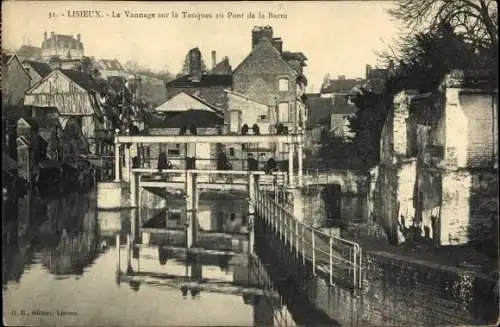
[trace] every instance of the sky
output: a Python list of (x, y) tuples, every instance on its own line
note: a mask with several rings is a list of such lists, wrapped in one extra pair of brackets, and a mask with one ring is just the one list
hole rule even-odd
[[(376, 52), (393, 43), (398, 34), (398, 26), (385, 11), (393, 5), (391, 1), (354, 1), (254, 2), (140, 2), (82, 1), (3, 1), (2, 6), (2, 49), (17, 50), (23, 43), (41, 47), (44, 32), (62, 34), (81, 34), (86, 56), (93, 56), (99, 59), (117, 59), (124, 63), (129, 59), (154, 70), (168, 68), (174, 75), (180, 71), (185, 56), (190, 48), (199, 47), (207, 66), (211, 66), (211, 50), (217, 51), (217, 61), (228, 55), (233, 69), (251, 52), (251, 29), (257, 25), (268, 25), (273, 27), (275, 37), (283, 38), (283, 50), (303, 52), (308, 59), (305, 74), (309, 81), (308, 91), (316, 91), (320, 86), (324, 76), (328, 73), (332, 76), (344, 75), (348, 78), (365, 77), (365, 64), (377, 65)], [(103, 17), (75, 17), (74, 11), (98, 11)], [(155, 14), (154, 18), (139, 18), (127, 17), (127, 13)], [(159, 17), (160, 13), (169, 17)]]

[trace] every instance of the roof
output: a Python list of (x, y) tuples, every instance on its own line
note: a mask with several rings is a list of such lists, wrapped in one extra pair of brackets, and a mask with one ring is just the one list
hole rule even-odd
[(91, 75), (85, 72), (74, 70), (63, 69), (59, 69), (61, 72), (69, 78), (87, 91), (98, 91), (102, 90), (102, 89)]
[(83, 50), (83, 43), (76, 38), (70, 35), (58, 34), (54, 34), (49, 36), (46, 40), (44, 40), (42, 44), (42, 48), (49, 48), (53, 47), (52, 39), (53, 40), (55, 40), (58, 45), (62, 45), (66, 48), (75, 48)]
[(37, 122), (34, 118), (30, 117), (23, 117), (18, 120), (21, 121), (21, 120), (25, 122), (32, 128), (35, 130), (38, 130), (39, 126)]
[(219, 114), (214, 112), (203, 110), (187, 110), (187, 111), (179, 113), (170, 118), (163, 118), (165, 119), (157, 118), (152, 120), (149, 124), (149, 128), (177, 128), (188, 127), (193, 125), (197, 127), (214, 127), (219, 126), (224, 124), (224, 118)]
[[(261, 59), (259, 64), (262, 64), (262, 60), (268, 61), (273, 59), (277, 59), (282, 63), (277, 63), (284, 69), (288, 69), (292, 72), (296, 74), (297, 72), (282, 56), (278, 49), (265, 37), (263, 37), (252, 50), (234, 70), (233, 73), (237, 72), (240, 68), (244, 66), (247, 62), (256, 58)], [(256, 56), (257, 52), (260, 56)]]
[(219, 86), (230, 87), (232, 84), (232, 75), (210, 74), (202, 74), (200, 82), (193, 82), (190, 77), (190, 75), (185, 75), (165, 83), (165, 87), (206, 87)]
[(358, 108), (353, 104), (349, 103), (348, 99), (348, 95), (347, 93), (345, 94), (336, 94), (333, 99), (333, 104), (330, 113), (333, 114), (353, 114), (357, 112)]
[(322, 93), (345, 93), (349, 92), (352, 88), (361, 83), (362, 82), (358, 79), (331, 79), (333, 80), (329, 80), (328, 85), (324, 87), (322, 87), (321, 92)]
[(13, 55), (8, 55), (4, 53), (2, 53), (2, 64), (3, 66), (7, 65), (7, 64), (10, 60)]
[(23, 64), (27, 64), (28, 65), (39, 75), (43, 78), (52, 72), (52, 68), (46, 63), (34, 61), (24, 61)]
[(219, 112), (220, 110), (212, 105), (197, 97), (193, 95), (187, 93), (181, 92), (168, 100), (159, 106), (155, 108), (156, 111), (163, 112), (176, 112), (192, 110), (205, 110), (215, 112)]
[(333, 106), (332, 99), (330, 98), (322, 98), (318, 96), (312, 95), (308, 95), (306, 102), (306, 105), (308, 109), (308, 116), (306, 124), (309, 128), (313, 127), (319, 124), (329, 123), (329, 117), (331, 110)]
[(225, 57), (222, 61), (217, 64), (216, 65), (212, 70), (211, 74), (218, 75), (231, 75), (232, 73), (232, 68), (229, 62), (229, 58), (227, 57)]
[(124, 70), (123, 66), (121, 64), (118, 60), (114, 59), (112, 60), (106, 59), (102, 59), (98, 61), (98, 65), (103, 67), (103, 69), (112, 70), (116, 70), (120, 71)]

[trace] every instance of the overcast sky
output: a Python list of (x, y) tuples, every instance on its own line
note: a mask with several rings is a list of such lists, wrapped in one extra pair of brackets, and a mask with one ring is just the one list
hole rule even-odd
[[(392, 43), (398, 32), (398, 27), (384, 11), (393, 4), (389, 1), (284, 2), (216, 2), (212, 3), (180, 2), (115, 2), (99, 1), (29, 2), (18, 1), (14, 2), (2, 2), (2, 48), (16, 49), (24, 43), (41, 47), (44, 31), (75, 35), (80, 32), (85, 49), (85, 55), (109, 59), (118, 58), (122, 63), (130, 59), (153, 69), (161, 69), (167, 66), (174, 74), (179, 71), (186, 53), (190, 48), (198, 46), (208, 67), (211, 63), (211, 51), (216, 49), (218, 61), (224, 56), (229, 56), (231, 65), (235, 68), (251, 50), (251, 28), (256, 25), (269, 25), (273, 27), (275, 36), (281, 36), (284, 42), (284, 50), (304, 52), (308, 59), (307, 76), (309, 80), (309, 86), (318, 89), (325, 74), (364, 77), (365, 64), (377, 65), (375, 52)], [(104, 18), (80, 18), (68, 17), (68, 10), (101, 10)], [(125, 11), (140, 13), (155, 13), (157, 18), (127, 18)], [(211, 14), (211, 18), (183, 18), (182, 11), (194, 14), (200, 13)], [(229, 13), (244, 14), (245, 18), (229, 18)], [(169, 18), (158, 18), (158, 13), (169, 13)], [(249, 12), (255, 13), (255, 18), (246, 18)], [(56, 14), (57, 18), (49, 18), (50, 11)], [(172, 17), (172, 11), (179, 13), (177, 18)], [(277, 14), (286, 15), (286, 18), (276, 18)], [(275, 18), (269, 18), (269, 12), (275, 13)], [(224, 18), (216, 18), (216, 13), (221, 13)], [(113, 11), (122, 16), (113, 18)], [(259, 18), (259, 12), (264, 14), (265, 18)]]

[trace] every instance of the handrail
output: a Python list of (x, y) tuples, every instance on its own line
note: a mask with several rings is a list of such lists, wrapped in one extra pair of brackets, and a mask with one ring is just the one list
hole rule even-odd
[(362, 288), (361, 264), (362, 260), (361, 249), (358, 243), (335, 236), (327, 234), (297, 219), (290, 210), (270, 196), (262, 191), (257, 187), (255, 191), (253, 200), (256, 205), (256, 212), (279, 238), (285, 245), (289, 246), (290, 251), (297, 256), (302, 255), (302, 261), (304, 265), (308, 259), (312, 264), (313, 274), (316, 275), (317, 270), (327, 266), (331, 285), (334, 285), (334, 280), (338, 279), (352, 283), (353, 288)]

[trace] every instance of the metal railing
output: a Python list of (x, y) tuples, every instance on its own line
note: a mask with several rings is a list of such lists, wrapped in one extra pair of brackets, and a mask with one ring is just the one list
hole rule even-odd
[(256, 208), (256, 212), (278, 238), (288, 247), (290, 251), (296, 255), (297, 259), (302, 259), (304, 266), (307, 261), (311, 262), (313, 274), (316, 275), (319, 269), (329, 275), (329, 281), (332, 286), (336, 281), (344, 283), (358, 289), (362, 287), (362, 252), (360, 247), (357, 243), (327, 234), (304, 223), (299, 221), (287, 208), (280, 204), (270, 195), (256, 188), (254, 201)]

